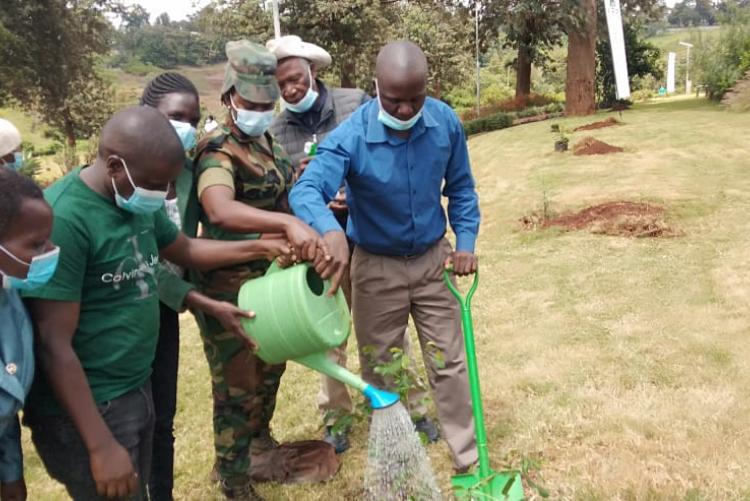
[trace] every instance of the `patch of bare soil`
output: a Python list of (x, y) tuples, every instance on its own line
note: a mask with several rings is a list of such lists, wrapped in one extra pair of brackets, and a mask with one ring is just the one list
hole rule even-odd
[(574, 213), (568, 213), (546, 219), (536, 214), (526, 216), (519, 221), (526, 229), (556, 227), (566, 231), (581, 230), (588, 230), (592, 233), (605, 235), (635, 237), (639, 238), (648, 237), (669, 237), (678, 236), (683, 234), (670, 226), (666, 220), (666, 211), (664, 207), (652, 204), (623, 201), (613, 201), (589, 207)]
[(608, 119), (592, 123), (575, 128), (574, 131), (585, 131), (596, 130), (613, 126), (621, 125), (622, 123), (613, 117), (608, 118)]
[(582, 140), (575, 144), (573, 151), (574, 155), (578, 156), (585, 155), (599, 155), (615, 153), (624, 151), (622, 148), (605, 143), (589, 136), (582, 139)]

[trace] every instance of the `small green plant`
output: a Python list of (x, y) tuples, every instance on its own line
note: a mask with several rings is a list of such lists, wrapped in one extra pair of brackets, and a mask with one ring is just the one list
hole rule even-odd
[[(505, 464), (501, 472), (513, 476), (520, 475), (522, 482), (527, 485), (529, 489), (535, 491), (538, 496), (545, 499), (550, 496), (549, 490), (543, 485), (543, 479), (540, 472), (542, 467), (542, 459), (524, 454), (517, 459), (512, 459)], [(510, 489), (510, 483), (506, 488)], [(478, 493), (478, 496), (482, 495)]]
[(558, 129), (558, 137), (554, 145), (556, 152), (562, 153), (568, 150), (569, 143), (569, 139), (568, 135), (570, 131), (566, 128), (564, 126), (560, 125)]
[[(414, 360), (400, 348), (390, 348), (391, 356), (389, 360), (379, 362), (375, 360), (373, 347), (367, 346), (363, 348), (363, 352), (374, 372), (383, 378), (388, 390), (397, 393), (401, 401), (408, 409), (413, 419), (424, 416), (413, 414), (412, 405), (427, 406), (431, 399), (427, 395), (417, 402), (412, 402), (409, 397), (409, 393), (415, 388), (425, 390), (425, 384), (416, 372)], [(426, 355), (438, 370), (445, 367), (445, 358), (441, 350), (432, 341), (425, 344)], [(355, 405), (355, 419), (369, 416), (372, 411), (367, 402), (363, 399)], [(420, 438), (424, 444), (428, 443), (428, 438), (420, 432)]]
[[(414, 371), (414, 363), (408, 354), (406, 354), (402, 348), (395, 347), (390, 349), (390, 360), (382, 361), (379, 362), (375, 360), (372, 347), (365, 347), (363, 351), (375, 373), (383, 378), (389, 390), (397, 393), (402, 401), (408, 403), (408, 394), (412, 388), (425, 388), (424, 383)], [(427, 402), (418, 402), (422, 404)]]

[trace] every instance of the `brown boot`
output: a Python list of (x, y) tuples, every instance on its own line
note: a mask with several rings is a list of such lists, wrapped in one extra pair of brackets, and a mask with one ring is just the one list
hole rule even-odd
[(251, 456), (266, 452), (279, 447), (279, 443), (272, 437), (270, 429), (266, 429), (261, 432), (259, 436), (252, 439), (250, 447), (250, 452)]

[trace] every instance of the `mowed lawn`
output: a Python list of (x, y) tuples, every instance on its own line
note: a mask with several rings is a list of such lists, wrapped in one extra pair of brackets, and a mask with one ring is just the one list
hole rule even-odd
[[(483, 279), (473, 308), (493, 465), (519, 465), (523, 457), (537, 460), (551, 499), (600, 500), (701, 500), (750, 499), (750, 299), (750, 180), (747, 137), (750, 115), (730, 114), (703, 100), (672, 100), (638, 106), (623, 115), (624, 126), (573, 134), (572, 143), (587, 135), (626, 148), (623, 154), (589, 157), (555, 154), (549, 121), (472, 137), (470, 147), (484, 214), (479, 246)], [(186, 500), (221, 499), (207, 479), (213, 462), (209, 379), (198, 334), (190, 316), (183, 319), (179, 406), (177, 419), (176, 498)], [(647, 201), (668, 207), (668, 221), (684, 234), (675, 238), (633, 239), (553, 230), (523, 231), (518, 219), (547, 205), (550, 211), (564, 212), (611, 200)], [(274, 424), (275, 435), (282, 441), (319, 437), (322, 429), (316, 411), (317, 375), (291, 363), (283, 382)], [(269, 500), (339, 500), (360, 498), (368, 429), (362, 422), (355, 427), (351, 451), (342, 456), (342, 468), (336, 479), (321, 485), (259, 487)], [(65, 499), (63, 491), (46, 476), (27, 439), (27, 478), (31, 499)], [(444, 443), (428, 447), (440, 482), (447, 490), (452, 469)], [(568, 128), (593, 121), (589, 118), (561, 120)], [(349, 346), (355, 368), (354, 346)]]

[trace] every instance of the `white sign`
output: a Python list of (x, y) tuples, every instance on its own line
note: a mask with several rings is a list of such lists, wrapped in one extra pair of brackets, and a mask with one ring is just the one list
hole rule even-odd
[(630, 91), (626, 52), (621, 12), (620, 0), (604, 0), (611, 50), (616, 83), (616, 93), (618, 99), (626, 99), (630, 97)]
[(676, 53), (672, 52), (669, 52), (668, 57), (667, 80), (667, 93), (675, 93), (675, 81)]

